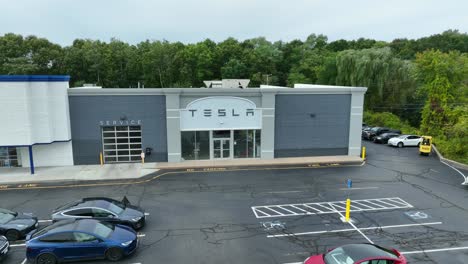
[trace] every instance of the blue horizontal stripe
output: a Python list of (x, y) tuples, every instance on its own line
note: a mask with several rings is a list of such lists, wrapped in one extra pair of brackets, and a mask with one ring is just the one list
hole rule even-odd
[(67, 82), (71, 79), (69, 75), (0, 75), (0, 82)]
[(35, 143), (31, 145), (1, 145), (0, 147), (27, 147), (37, 145), (46, 145), (56, 143), (58, 143), (69, 142), (73, 140), (71, 139), (67, 140), (58, 140), (50, 142), (47, 142)]

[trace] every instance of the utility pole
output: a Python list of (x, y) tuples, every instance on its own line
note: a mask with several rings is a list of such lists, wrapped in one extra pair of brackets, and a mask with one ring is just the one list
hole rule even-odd
[(266, 74), (267, 85), (269, 85), (269, 76), (272, 76), (272, 74)]
[(163, 85), (162, 77), (161, 72), (160, 66), (158, 69), (159, 73), (160, 80), (161, 86), (161, 88), (164, 88)]

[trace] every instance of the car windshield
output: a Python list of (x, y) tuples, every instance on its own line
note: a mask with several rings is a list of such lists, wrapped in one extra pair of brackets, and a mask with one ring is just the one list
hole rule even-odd
[(358, 260), (355, 260), (348, 255), (343, 248), (339, 247), (331, 251), (324, 255), (324, 260), (326, 264), (353, 264)]
[(398, 254), (389, 249), (382, 248), (376, 245), (366, 244), (352, 244), (339, 247), (331, 251), (324, 255), (324, 262), (327, 264), (353, 264), (357, 261), (364, 259), (377, 258), (381, 257), (398, 258)]
[(114, 229), (114, 227), (112, 224), (101, 222), (96, 222), (96, 224), (94, 228), (93, 233), (99, 236), (104, 238), (108, 238), (112, 233)]
[(370, 130), (374, 132), (375, 132), (379, 130), (379, 127), (375, 127)]
[(0, 211), (0, 224), (5, 224), (7, 223), (15, 218), (15, 214), (12, 212), (4, 211)]
[(397, 138), (403, 139), (407, 137), (407, 135), (402, 135)]
[(123, 212), (125, 208), (125, 206), (124, 205), (114, 201), (110, 201), (107, 209), (116, 214), (119, 214)]

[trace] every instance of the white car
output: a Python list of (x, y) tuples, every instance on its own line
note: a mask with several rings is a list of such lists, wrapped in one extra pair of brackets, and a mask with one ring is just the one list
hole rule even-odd
[(419, 146), (421, 139), (421, 137), (416, 135), (403, 135), (389, 139), (388, 144), (389, 145), (401, 147), (412, 146)]

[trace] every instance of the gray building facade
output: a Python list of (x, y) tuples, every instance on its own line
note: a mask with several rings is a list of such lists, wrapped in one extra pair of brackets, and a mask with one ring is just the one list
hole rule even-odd
[(318, 156), (335, 155), (348, 155), (351, 95), (347, 94), (337, 94), (333, 95), (319, 94), (303, 94), (299, 95), (293, 94), (280, 94), (276, 96), (275, 135), (275, 158), (282, 157)]
[(177, 88), (151, 89), (73, 88), (68, 91), (69, 97), (71, 130), (74, 164), (99, 164), (101, 152), (106, 163), (121, 162), (140, 162), (141, 152), (145, 153), (145, 161), (164, 162), (182, 162), (186, 160), (205, 160), (250, 158), (269, 159), (287, 157), (338, 155), (359, 155), (361, 147), (361, 129), (363, 109), (363, 98), (367, 88), (311, 85), (297, 85), (293, 88), (266, 86), (258, 88)]
[[(117, 139), (113, 143), (125, 146), (127, 142), (119, 142), (121, 133), (123, 139), (126, 133), (118, 131), (130, 131), (126, 134), (141, 136), (141, 145), (136, 142), (134, 153), (129, 153), (136, 158), (124, 161), (140, 161), (141, 149), (151, 148), (152, 152), (146, 159), (148, 161), (167, 161), (166, 107), (165, 96), (161, 95), (140, 96), (136, 95), (98, 95), (94, 94), (88, 95), (77, 95), (71, 92), (69, 96), (70, 114), (72, 139), (74, 162), (75, 165), (87, 164), (99, 164), (100, 160), (100, 153), (103, 153), (108, 142), (104, 142), (103, 134), (103, 129), (107, 127), (117, 127), (114, 133)], [(134, 130), (123, 129), (118, 128), (139, 127), (142, 129), (134, 129), (142, 132), (132, 132)], [(128, 152), (128, 145), (125, 149), (111, 148), (123, 152)], [(107, 160), (111, 162), (117, 162), (125, 160)]]

